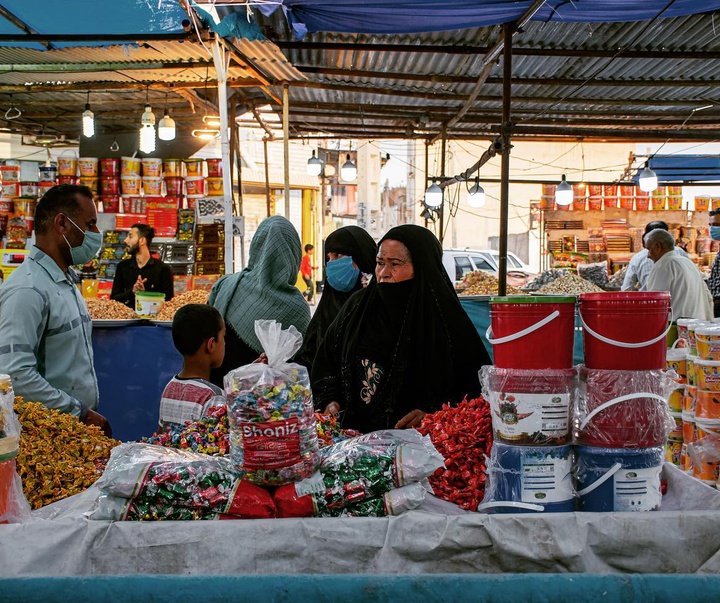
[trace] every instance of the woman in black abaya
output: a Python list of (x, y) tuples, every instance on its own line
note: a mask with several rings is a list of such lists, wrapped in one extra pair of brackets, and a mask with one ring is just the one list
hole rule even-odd
[(377, 245), (370, 235), (362, 228), (355, 226), (347, 226), (334, 231), (325, 240), (325, 252), (326, 256), (325, 277), (322, 294), (305, 336), (303, 346), (297, 356), (295, 361), (310, 367), (326, 332), (344, 304), (356, 292), (363, 288), (363, 274), (373, 275), (375, 269)]
[(435, 411), (445, 402), (458, 402), (466, 395), (474, 396), (480, 392), (478, 369), (491, 362), (477, 332), (461, 305), (442, 264), (442, 246), (429, 230), (413, 225), (403, 225), (390, 230), (380, 242), (374, 279), (367, 288), (356, 293), (344, 306), (330, 327), (317, 353), (311, 372), (311, 380), (316, 407), (335, 413), (344, 412), (343, 426), (366, 432), (391, 427), (402, 428), (418, 426), (425, 413)]

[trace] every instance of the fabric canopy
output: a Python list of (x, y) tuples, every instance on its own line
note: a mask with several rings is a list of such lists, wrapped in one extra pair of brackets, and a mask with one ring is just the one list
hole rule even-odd
[(720, 180), (720, 157), (716, 155), (675, 155), (671, 156), (657, 156), (649, 158), (648, 165), (656, 174), (660, 183), (685, 182), (707, 182)]
[[(102, 35), (118, 35), (167, 34), (179, 34), (183, 32), (182, 22), (188, 15), (177, 0), (3, 0), (2, 7), (16, 19), (0, 14), (0, 34), (22, 36), (29, 33), (44, 35), (96, 35), (99, 41), (71, 42), (52, 42), (52, 48), (62, 48), (81, 46), (104, 46)], [(0, 41), (0, 46), (22, 47), (42, 50), (47, 48), (37, 42)], [(19, 26), (25, 24), (27, 30)]]
[[(534, 0), (366, 0), (362, 2), (355, 0), (280, 0), (270, 3), (266, 0), (248, 0), (266, 15), (272, 14), (281, 5), (296, 35), (300, 38), (309, 32), (330, 32), (392, 34), (434, 32), (490, 26), (518, 20), (532, 5)], [(720, 10), (720, 0), (599, 0), (547, 0), (532, 19), (538, 21), (581, 22), (627, 22), (649, 20), (657, 17), (675, 17)]]

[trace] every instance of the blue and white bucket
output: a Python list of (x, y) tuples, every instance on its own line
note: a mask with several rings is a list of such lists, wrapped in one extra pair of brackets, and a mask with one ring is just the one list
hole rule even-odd
[(580, 497), (580, 510), (591, 512), (605, 512), (620, 511), (624, 512), (649, 511), (659, 509), (661, 501), (660, 476), (664, 457), (662, 446), (642, 449), (617, 449), (577, 446), (576, 451), (576, 468), (575, 473), (577, 490)]
[(570, 446), (536, 447), (507, 445), (495, 442), (493, 446), (488, 467), (488, 480), (484, 502), (478, 507), (478, 512), (502, 513), (573, 512), (575, 505), (575, 496), (572, 480), (572, 450)]

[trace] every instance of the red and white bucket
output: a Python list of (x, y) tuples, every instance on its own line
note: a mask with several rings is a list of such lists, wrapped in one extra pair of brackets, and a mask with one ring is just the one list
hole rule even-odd
[(525, 446), (539, 446), (562, 445), (571, 442), (571, 424), (570, 419), (574, 396), (576, 374), (574, 369), (554, 370), (530, 370), (504, 369), (486, 365), (481, 372), (481, 380), (484, 394), (490, 403), (494, 437), (496, 441)]
[(585, 365), (591, 369), (620, 370), (651, 370), (664, 368), (666, 364), (666, 337), (671, 327), (670, 292), (607, 292), (603, 293), (589, 293), (580, 295), (580, 316), (584, 332)]
[(578, 431), (575, 438), (578, 444), (595, 447), (614, 448), (646, 448), (664, 445), (675, 424), (671, 417), (667, 403), (668, 393), (675, 384), (664, 371), (613, 371), (583, 368), (580, 371), (577, 406)]
[(219, 158), (210, 158), (206, 159), (207, 169), (209, 178), (222, 178), (223, 173), (222, 170), (222, 160)]
[(488, 342), (493, 346), (495, 365), (501, 368), (532, 369), (568, 369), (572, 367), (573, 357), (575, 314), (575, 297), (567, 296), (508, 296), (491, 298), (491, 325), (486, 334)]

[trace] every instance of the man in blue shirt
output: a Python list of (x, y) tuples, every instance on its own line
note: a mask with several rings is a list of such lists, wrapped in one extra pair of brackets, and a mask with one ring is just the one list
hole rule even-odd
[(25, 262), (9, 276), (0, 289), (0, 372), (11, 376), (15, 393), (30, 401), (40, 402), (48, 407), (77, 416), (86, 424), (99, 426), (109, 436), (111, 431), (108, 420), (96, 411), (99, 394), (93, 363), (91, 335), (92, 324), (83, 298), (68, 274), (69, 266), (88, 262), (100, 249), (101, 237), (97, 225), (97, 216), (90, 189), (84, 186), (60, 185), (50, 189), (38, 203), (35, 215), (36, 243)]

